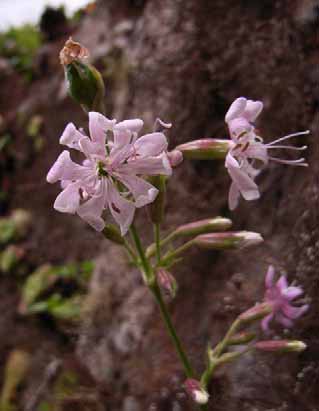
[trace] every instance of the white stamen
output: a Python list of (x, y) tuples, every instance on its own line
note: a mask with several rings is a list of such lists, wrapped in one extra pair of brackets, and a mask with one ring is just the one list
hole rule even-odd
[(308, 165), (309, 164), (305, 163), (305, 158), (301, 158), (296, 160), (288, 160), (271, 157), (269, 157), (269, 159), (275, 162), (283, 164), (286, 164), (294, 166), (303, 166), (308, 167)]
[(267, 146), (267, 149), (288, 149), (292, 150), (301, 151), (305, 150), (309, 147), (307, 146), (297, 147), (293, 146), (277, 145), (279, 146), (275, 145), (277, 146)]
[(276, 144), (278, 142), (280, 142), (296, 136), (302, 135), (306, 135), (310, 133), (310, 130), (306, 130), (306, 131), (299, 132), (287, 135), (271, 142), (271, 143), (266, 144), (266, 146), (270, 146)]

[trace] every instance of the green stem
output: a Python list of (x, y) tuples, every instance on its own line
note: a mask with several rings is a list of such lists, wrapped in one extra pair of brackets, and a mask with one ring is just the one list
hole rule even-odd
[(139, 256), (140, 258), (143, 269), (148, 280), (150, 280), (153, 275), (152, 267), (150, 266), (149, 262), (146, 257), (142, 246), (140, 238), (134, 224), (132, 224), (130, 230), (133, 239)]
[[(160, 247), (162, 248), (170, 242), (174, 240), (175, 238), (176, 233), (174, 230), (173, 232), (168, 235), (168, 236), (161, 240), (160, 241)], [(146, 254), (148, 258), (149, 258), (153, 257), (156, 253), (156, 243), (154, 243), (149, 246)]]
[(164, 255), (163, 259), (161, 260), (161, 264), (164, 264), (172, 259), (177, 257), (192, 246), (193, 246), (194, 242), (194, 239), (191, 240), (185, 243), (176, 249)]
[(180, 359), (182, 363), (186, 374), (188, 378), (194, 378), (194, 372), (186, 354), (183, 348), (180, 340), (176, 333), (175, 328), (173, 325), (165, 303), (162, 296), (161, 291), (156, 283), (150, 288), (155, 298), (160, 309), (161, 314), (165, 324), (173, 342)]
[(127, 251), (128, 254), (132, 260), (134, 264), (137, 264), (137, 257), (134, 251), (128, 241), (124, 238), (124, 246)]
[(156, 247), (156, 256), (157, 264), (159, 264), (161, 257), (161, 252), (160, 235), (160, 225), (157, 223), (155, 223), (154, 226), (154, 235)]
[(194, 372), (189, 361), (187, 356), (184, 350), (181, 342), (176, 332), (175, 328), (173, 324), (165, 303), (162, 296), (161, 291), (156, 281), (152, 267), (147, 259), (143, 248), (137, 231), (134, 225), (132, 225), (130, 230), (138, 253), (141, 261), (142, 266), (146, 276), (147, 284), (149, 288), (153, 294), (158, 305), (163, 319), (181, 361), (185, 370), (185, 372), (188, 378), (194, 378)]
[(223, 352), (225, 348), (226, 348), (230, 338), (235, 334), (240, 325), (240, 320), (238, 319), (236, 319), (228, 330), (225, 336), (222, 341), (218, 344), (214, 351), (213, 350), (212, 356), (218, 358)]

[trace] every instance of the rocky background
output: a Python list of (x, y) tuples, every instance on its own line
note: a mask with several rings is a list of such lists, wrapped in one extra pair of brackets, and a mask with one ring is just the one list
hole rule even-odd
[[(258, 126), (266, 141), (299, 130), (311, 129), (311, 136), (301, 137), (300, 144), (308, 144), (307, 158), (310, 165), (308, 169), (271, 165), (259, 178), (262, 197), (258, 202), (242, 203), (234, 214), (227, 209), (229, 179), (222, 162), (185, 161), (176, 171), (169, 185), (165, 230), (194, 219), (221, 215), (231, 218), (235, 228), (261, 232), (266, 242), (254, 250), (217, 253), (192, 250), (174, 272), (179, 285), (178, 297), (169, 304), (173, 319), (197, 370), (203, 370), (206, 344), (217, 342), (237, 314), (262, 298), (264, 275), (269, 264), (303, 286), (312, 308), (291, 332), (277, 333), (304, 340), (309, 348), (301, 355), (278, 356), (250, 354), (218, 373), (211, 384), (211, 411), (319, 411), (319, 316), (319, 229), (318, 62), (318, 40), (315, 29), (318, 23), (319, 3), (311, 0), (214, 0), (101, 0), (83, 12), (77, 22), (70, 23), (58, 15), (42, 21), (41, 27), (45, 40), (36, 53), (32, 65), (32, 80), (27, 82), (3, 57), (1, 61), (1, 133), (12, 138), (0, 153), (2, 190), (7, 194), (1, 202), (3, 220), (12, 221), (12, 210), (23, 209), (29, 213), (21, 233), (14, 238), (14, 245), (2, 246), (0, 289), (0, 361), (3, 386), (2, 405), (9, 395), (12, 409), (27, 411), (185, 411), (195, 409), (182, 390), (183, 374), (154, 302), (144, 287), (137, 271), (128, 265), (126, 257), (118, 247), (101, 238), (77, 217), (59, 214), (51, 207), (59, 188), (46, 184), (46, 173), (60, 151), (58, 139), (67, 121), (86, 126), (85, 114), (67, 96), (57, 54), (69, 35), (90, 49), (92, 62), (103, 72), (107, 89), (107, 114), (117, 119), (139, 117), (145, 120), (145, 130), (150, 129), (156, 116), (174, 124), (169, 133), (170, 146), (202, 137), (228, 137), (223, 117), (231, 102), (240, 95), (264, 101), (265, 108)], [(40, 291), (49, 303), (28, 311), (26, 306), (32, 286), (26, 289), (27, 278), (40, 269), (43, 273), (35, 275)], [(52, 293), (73, 302), (66, 309), (52, 303)], [(71, 273), (91, 271), (82, 284)], [(81, 295), (81, 315), (77, 317), (73, 301)], [(56, 268), (54, 280), (43, 274), (49, 265)], [(5, 266), (11, 246), (15, 265)], [(141, 210), (137, 223), (143, 229), (146, 215)], [(150, 232), (144, 229), (144, 241), (151, 241)]]

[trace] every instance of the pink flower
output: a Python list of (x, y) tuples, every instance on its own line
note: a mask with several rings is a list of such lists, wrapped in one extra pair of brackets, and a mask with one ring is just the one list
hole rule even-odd
[[(253, 123), (262, 110), (263, 106), (262, 102), (249, 100), (243, 97), (239, 97), (231, 105), (225, 117), (225, 120), (228, 126), (231, 138), (234, 144), (226, 156), (225, 165), (230, 175), (232, 182), (229, 193), (229, 208), (232, 210), (237, 207), (239, 201), (240, 193), (247, 201), (258, 199), (260, 195), (258, 187), (254, 180), (261, 170), (268, 164), (269, 160), (279, 163), (300, 166), (307, 166), (303, 157), (296, 160), (286, 160), (270, 156), (268, 152), (272, 149), (278, 149), (283, 148), (298, 151), (307, 149), (307, 146), (299, 147), (278, 145), (278, 143), (295, 136), (310, 133), (308, 131), (291, 134), (278, 139), (265, 145), (262, 138), (258, 135)], [(257, 167), (257, 162), (262, 167)]]
[(287, 328), (291, 328), (293, 325), (293, 321), (300, 317), (307, 311), (309, 307), (308, 305), (296, 306), (292, 305), (292, 301), (303, 294), (302, 287), (290, 286), (289, 287), (285, 276), (281, 276), (275, 284), (274, 279), (275, 272), (273, 267), (269, 266), (265, 279), (266, 292), (265, 292), (264, 301), (273, 307), (272, 312), (262, 320), (262, 328), (265, 332), (269, 332), (269, 325), (270, 321), (275, 320)]
[(167, 139), (163, 133), (155, 132), (138, 138), (138, 133), (143, 125), (143, 121), (139, 119), (126, 120), (118, 123), (114, 120), (109, 120), (101, 114), (96, 112), (89, 112), (89, 124), (90, 138), (86, 136), (71, 123), (67, 125), (60, 139), (60, 143), (83, 153), (86, 159), (79, 165), (71, 160), (69, 151), (64, 150), (53, 165), (47, 175), (47, 182), (54, 183), (60, 180), (63, 190), (55, 200), (54, 208), (61, 212), (76, 213), (98, 231), (102, 231), (105, 225), (102, 214), (107, 207), (120, 227), (122, 235), (125, 235), (133, 220), (135, 209), (150, 203), (157, 197), (158, 190), (139, 175), (170, 175), (172, 171), (166, 152), (167, 146)]

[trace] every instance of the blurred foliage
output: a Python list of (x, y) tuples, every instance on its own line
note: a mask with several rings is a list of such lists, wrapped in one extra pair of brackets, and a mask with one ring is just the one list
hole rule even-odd
[(4, 217), (0, 218), (0, 245), (4, 245), (24, 238), (27, 234), (30, 228), (32, 220), (31, 214), (27, 211), (22, 209), (17, 209), (12, 212), (10, 217)]
[[(13, 270), (17, 268), (18, 265), (24, 255), (24, 250), (14, 245), (8, 245), (4, 250), (0, 252), (0, 272), (6, 274), (13, 271)], [(24, 271), (19, 268), (19, 274)]]
[(41, 130), (43, 126), (44, 122), (43, 118), (41, 115), (37, 114), (33, 116), (32, 116), (28, 122), (27, 125), (27, 133), (28, 137), (32, 140), (33, 148), (35, 152), (40, 152), (42, 149), (44, 145), (44, 138), (41, 134)]
[(10, 143), (12, 140), (11, 135), (8, 133), (5, 134), (1, 136), (0, 137), (0, 152), (4, 150)]
[[(82, 298), (88, 281), (93, 270), (93, 263), (90, 261), (85, 261), (81, 263), (74, 263), (58, 266), (52, 266), (47, 264), (40, 267), (29, 276), (23, 286), (21, 300), (19, 310), (21, 314), (29, 315), (43, 313), (48, 313), (58, 320), (73, 321), (79, 320), (81, 312)], [(71, 288), (71, 292), (66, 292), (67, 288)]]
[(4, 380), (1, 393), (0, 402), (0, 411), (13, 411), (17, 408), (13, 404), (14, 398), (16, 394), (17, 390), (19, 386), (26, 376), (28, 370), (30, 365), (30, 356), (28, 353), (21, 350), (13, 350), (9, 355), (8, 359), (6, 363), (4, 374)]
[(0, 34), (0, 52), (1, 56), (7, 58), (14, 69), (25, 75), (25, 78), (30, 81), (33, 77), (33, 59), (42, 42), (41, 32), (35, 27), (37, 26), (27, 24), (17, 28), (11, 28), (6, 32)]

